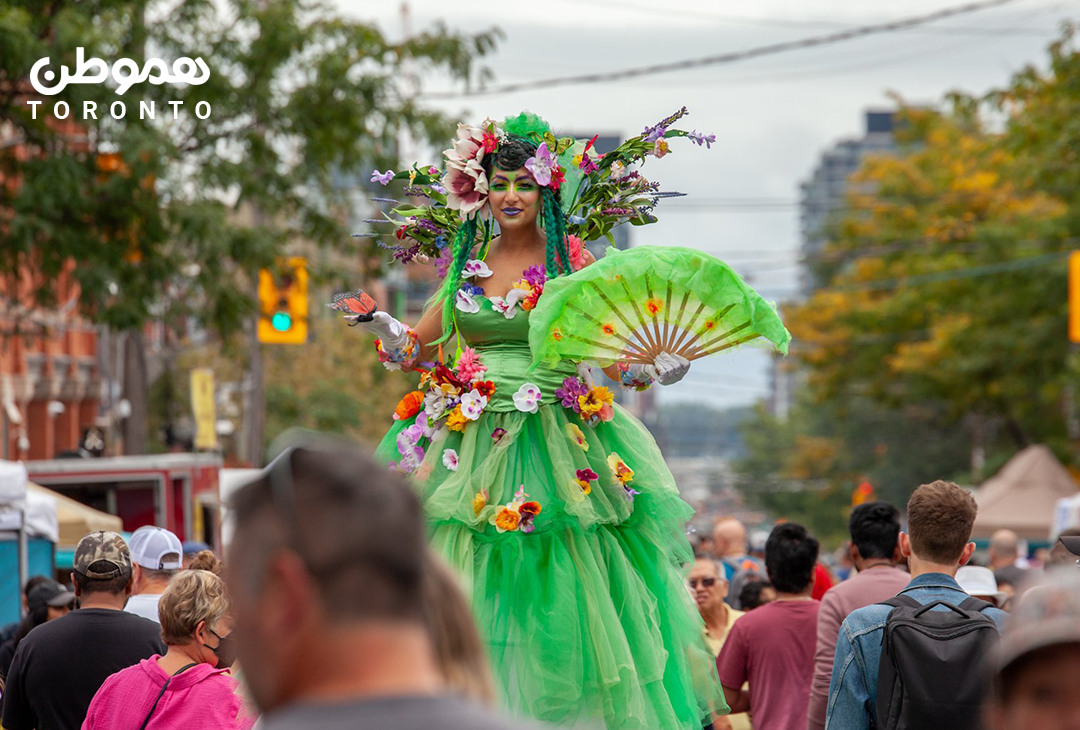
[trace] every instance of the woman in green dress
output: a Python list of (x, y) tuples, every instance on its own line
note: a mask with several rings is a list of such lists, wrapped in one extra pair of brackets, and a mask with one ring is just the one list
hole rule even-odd
[[(446, 206), (465, 216), (441, 262), (447, 269), (444, 285), (414, 329), (381, 312), (362, 324), (376, 335), (381, 358), (388, 367), (422, 370), (420, 390), (404, 398), (378, 451), (393, 468), (410, 473), (423, 498), (433, 546), (461, 575), (489, 653), (503, 704), (512, 713), (566, 726), (697, 730), (726, 710), (701, 622), (684, 583), (684, 566), (692, 560), (683, 525), (693, 512), (681, 499), (654, 439), (641, 423), (614, 402), (610, 390), (594, 383), (588, 367), (562, 361), (557, 367), (534, 366), (528, 343), (529, 318), (549, 276), (568, 274), (594, 261), (576, 238), (568, 238), (558, 193), (566, 174), (543, 135), (548, 130), (534, 117), (523, 115), (500, 124), (461, 128), (447, 157)], [(678, 381), (690, 367), (686, 360), (663, 353), (652, 366), (612, 366), (605, 370), (613, 379), (636, 389)], [(465, 345), (449, 368), (441, 346), (453, 335)], [(489, 211), (500, 235), (487, 238), (480, 214)], [(574, 161), (580, 170), (596, 164), (587, 147)]]

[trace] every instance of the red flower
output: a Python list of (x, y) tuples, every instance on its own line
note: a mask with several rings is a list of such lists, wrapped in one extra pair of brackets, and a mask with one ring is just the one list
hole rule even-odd
[(558, 190), (560, 186), (565, 180), (565, 174), (561, 166), (556, 166), (551, 173), (551, 180), (549, 186), (552, 190)]
[(486, 131), (483, 133), (482, 144), (485, 154), (495, 152), (498, 142), (496, 136), (490, 132)]
[(478, 391), (481, 395), (489, 398), (494, 394), (496, 387), (493, 381), (477, 381), (472, 384), (472, 388)]
[(447, 384), (455, 387), (461, 390), (465, 390), (466, 384), (461, 382), (452, 371), (443, 364), (441, 363), (436, 365), (432, 375), (435, 382), (439, 384)]
[(518, 509), (519, 513), (523, 516), (534, 516), (540, 513), (542, 508), (538, 502), (532, 501), (521, 503)]

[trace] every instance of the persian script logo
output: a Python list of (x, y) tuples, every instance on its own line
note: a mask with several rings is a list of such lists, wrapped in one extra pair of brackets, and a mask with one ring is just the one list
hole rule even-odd
[[(111, 75), (118, 85), (115, 93), (122, 95), (134, 84), (149, 81), (157, 86), (166, 83), (187, 83), (200, 86), (210, 78), (209, 69), (201, 57), (193, 60), (182, 56), (173, 62), (171, 71), (164, 60), (157, 58), (147, 59), (141, 72), (137, 62), (123, 57), (112, 64)], [(51, 63), (49, 56), (38, 60), (31, 69), (30, 80), (35, 90), (44, 95), (50, 96), (60, 93), (68, 84), (77, 83), (91, 84), (104, 82), (110, 76), (110, 69), (107, 63), (99, 58), (85, 59), (84, 47), (77, 47), (76, 52), (76, 69), (73, 75), (65, 64), (60, 66), (60, 80), (52, 86), (45, 86), (39, 79), (40, 70)], [(52, 82), (57, 76), (51, 69), (45, 71), (43, 75), (46, 82)]]

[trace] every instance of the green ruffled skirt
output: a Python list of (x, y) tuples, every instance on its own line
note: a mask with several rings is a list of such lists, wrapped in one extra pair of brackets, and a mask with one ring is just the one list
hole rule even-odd
[[(702, 622), (683, 581), (692, 554), (683, 529), (693, 510), (682, 501), (655, 441), (642, 424), (617, 405), (613, 419), (592, 429), (558, 403), (549, 403), (534, 413), (489, 408), (465, 428), (430, 446), (413, 479), (424, 501), (432, 545), (463, 577), (506, 709), (511, 713), (565, 726), (603, 722), (608, 729), (699, 730), (713, 712), (727, 712)], [(377, 450), (386, 463), (399, 459), (395, 437), (414, 421), (397, 421)], [(619, 461), (634, 472), (631, 481), (620, 482), (614, 470)], [(447, 449), (457, 453), (456, 472), (443, 464)], [(588, 494), (579, 481), (578, 470), (592, 471)], [(513, 513), (533, 513), (531, 520), (515, 521)], [(518, 510), (524, 500), (536, 505)]]

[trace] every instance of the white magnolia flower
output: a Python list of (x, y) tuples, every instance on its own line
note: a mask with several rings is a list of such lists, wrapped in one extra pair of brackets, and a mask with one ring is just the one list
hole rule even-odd
[(447, 449), (443, 451), (442, 460), (443, 464), (449, 471), (457, 471), (459, 462), (458, 453), (452, 449)]
[(487, 278), (493, 275), (493, 272), (483, 260), (476, 259), (467, 261), (463, 271), (464, 278)]
[(540, 389), (537, 385), (530, 383), (524, 383), (513, 396), (513, 400), (516, 408), (520, 411), (530, 413), (537, 413), (542, 397), (542, 393)]
[(437, 391), (430, 391), (425, 395), (424, 404), (424, 411), (427, 415), (429, 424), (436, 421), (442, 417), (447, 410), (449, 405), (448, 398), (444, 395)]
[(461, 410), (464, 417), (469, 420), (477, 420), (488, 403), (488, 397), (480, 394), (477, 390), (474, 389), (462, 396), (461, 401)]
[(455, 298), (455, 305), (457, 309), (463, 312), (473, 314), (480, 311), (480, 306), (474, 297), (463, 289), (459, 289)]

